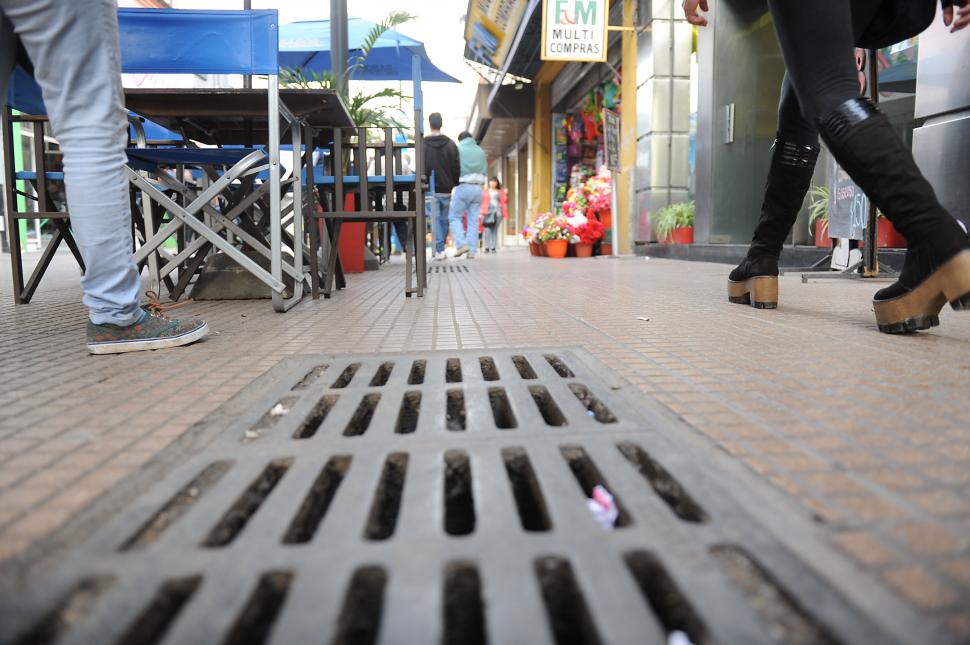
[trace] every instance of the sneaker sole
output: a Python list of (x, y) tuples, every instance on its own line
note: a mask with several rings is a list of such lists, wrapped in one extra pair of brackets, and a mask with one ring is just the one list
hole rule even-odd
[(778, 278), (773, 276), (758, 276), (742, 281), (728, 281), (728, 301), (735, 304), (748, 304), (758, 309), (776, 309), (778, 302)]
[(107, 343), (90, 343), (86, 346), (91, 354), (100, 355), (164, 349), (186, 345), (197, 341), (206, 336), (209, 330), (206, 322), (200, 327), (181, 335), (162, 339), (120, 341)]
[(970, 309), (970, 251), (962, 251), (930, 275), (918, 286), (908, 293), (891, 300), (873, 300), (873, 308), (879, 330), (884, 333), (901, 334), (924, 330), (939, 324), (938, 314), (948, 302), (955, 311), (965, 311)]

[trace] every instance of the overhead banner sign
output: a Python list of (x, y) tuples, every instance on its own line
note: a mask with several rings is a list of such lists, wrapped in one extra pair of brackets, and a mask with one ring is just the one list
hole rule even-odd
[(542, 48), (541, 55), (542, 60), (602, 62), (607, 61), (607, 45), (609, 0), (543, 0)]
[(470, 0), (466, 19), (465, 34), (466, 48), (465, 57), (470, 60), (499, 69), (504, 63), (522, 19), (528, 0)]

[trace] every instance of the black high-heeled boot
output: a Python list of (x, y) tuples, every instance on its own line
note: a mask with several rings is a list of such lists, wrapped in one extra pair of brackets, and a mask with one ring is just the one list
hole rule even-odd
[(750, 304), (757, 308), (773, 309), (777, 307), (778, 295), (778, 263), (783, 244), (793, 226), (810, 185), (819, 152), (819, 147), (802, 145), (783, 140), (780, 136), (775, 140), (760, 219), (746, 257), (729, 275), (728, 288), (729, 301), (740, 304)]
[(939, 324), (938, 313), (948, 301), (955, 310), (970, 310), (970, 240), (961, 226), (939, 203), (931, 186), (921, 173), (911, 154), (886, 117), (867, 99), (858, 98), (848, 101), (819, 123), (822, 137), (839, 163), (907, 240), (908, 248), (899, 281), (875, 294), (873, 304), (879, 330), (888, 333), (903, 333), (926, 329)]

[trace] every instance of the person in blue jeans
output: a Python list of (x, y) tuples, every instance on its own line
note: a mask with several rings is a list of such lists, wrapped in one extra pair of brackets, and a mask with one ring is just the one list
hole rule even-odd
[(424, 138), (424, 157), (425, 173), (431, 180), (431, 190), (426, 196), (426, 211), (431, 220), (435, 246), (433, 261), (445, 260), (445, 248), (449, 225), (449, 215), (451, 194), (459, 179), (460, 170), (458, 150), (453, 140), (441, 133), (443, 121), (442, 116), (437, 112), (429, 115), (430, 135)]
[[(460, 163), (460, 173), (459, 182), (452, 194), (449, 216), (450, 229), (456, 245), (456, 258), (467, 254), (468, 259), (474, 259), (478, 241), (478, 223), (477, 218), (480, 211), (483, 187), (487, 180), (487, 160), (485, 152), (479, 147), (472, 134), (466, 131), (458, 136), (458, 147)], [(467, 229), (462, 221), (466, 212), (468, 214)]]
[(82, 3), (59, 0), (0, 0), (0, 103), (7, 104), (7, 84), (16, 63), (31, 69), (40, 87), (52, 129), (62, 151), (70, 224), (87, 269), (81, 280), (84, 304), (88, 307), (87, 348), (93, 354), (102, 354), (166, 348), (191, 343), (205, 336), (209, 329), (203, 320), (173, 320), (139, 306), (140, 277), (133, 259), (128, 182), (125, 173), (128, 126), (121, 79), (117, 8), (116, 0), (90, 0)]

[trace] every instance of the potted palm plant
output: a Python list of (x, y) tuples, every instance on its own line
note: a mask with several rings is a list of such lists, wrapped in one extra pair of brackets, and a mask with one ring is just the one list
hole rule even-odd
[(693, 231), (695, 216), (695, 206), (694, 201), (682, 202), (669, 205), (660, 210), (655, 217), (655, 229), (659, 242), (667, 244), (693, 244)]
[(831, 246), (831, 240), (828, 234), (829, 214), (829, 187), (820, 185), (812, 188), (809, 193), (811, 201), (809, 208), (809, 219), (808, 226), (810, 234), (814, 234), (815, 246), (821, 248), (827, 248)]

